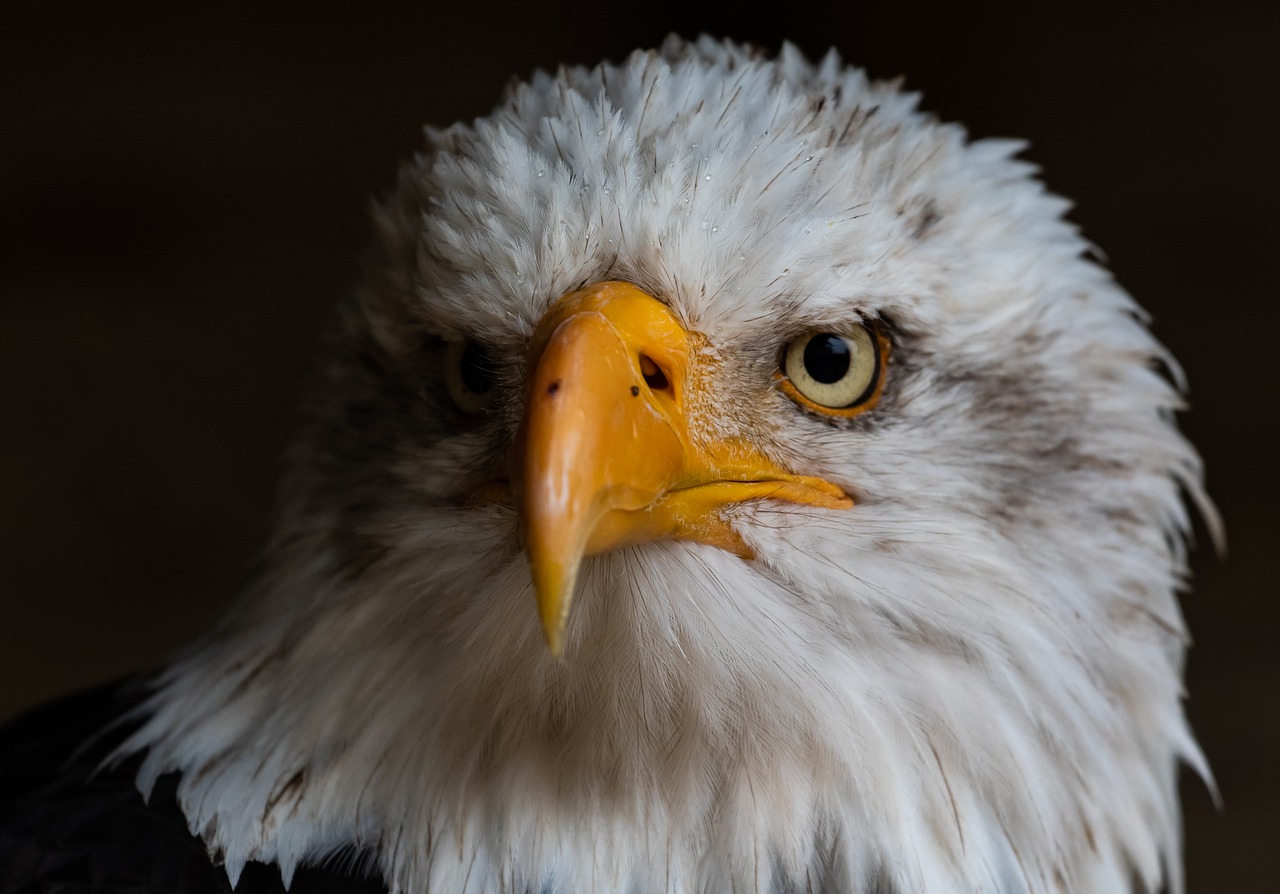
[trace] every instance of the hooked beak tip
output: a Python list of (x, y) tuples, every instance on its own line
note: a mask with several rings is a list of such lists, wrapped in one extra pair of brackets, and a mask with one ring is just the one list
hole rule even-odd
[(578, 561), (572, 562), (566, 567), (551, 557), (543, 555), (532, 562), (534, 590), (536, 594), (541, 624), (549, 651), (556, 659), (562, 656), (569, 609), (573, 598), (577, 574)]

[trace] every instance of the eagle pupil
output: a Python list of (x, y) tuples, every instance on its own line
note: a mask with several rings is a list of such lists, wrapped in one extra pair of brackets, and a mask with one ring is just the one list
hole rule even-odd
[(804, 366), (807, 373), (816, 381), (823, 384), (830, 384), (840, 381), (847, 373), (851, 364), (851, 354), (847, 340), (833, 334), (819, 334), (810, 340), (804, 349)]
[(496, 374), (492, 360), (483, 348), (471, 342), (465, 349), (460, 360), (460, 372), (463, 384), (472, 394), (483, 395), (490, 391), (495, 384)]

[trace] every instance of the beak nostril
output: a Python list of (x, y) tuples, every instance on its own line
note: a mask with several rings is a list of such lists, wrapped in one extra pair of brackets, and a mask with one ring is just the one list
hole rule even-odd
[(646, 383), (652, 390), (660, 390), (669, 387), (668, 379), (658, 364), (645, 354), (640, 354), (640, 369)]

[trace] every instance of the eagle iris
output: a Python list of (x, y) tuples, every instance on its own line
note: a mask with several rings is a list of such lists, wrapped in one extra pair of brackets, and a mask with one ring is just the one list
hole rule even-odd
[(464, 414), (473, 415), (483, 412), (492, 398), (497, 378), (497, 367), (491, 356), (482, 345), (470, 340), (449, 343), (446, 349), (444, 374), (446, 387), (453, 402)]
[(828, 414), (849, 415), (851, 411), (860, 410), (876, 396), (882, 372), (882, 365), (877, 337), (867, 326), (858, 325), (845, 332), (827, 332), (809, 333), (792, 340), (786, 347), (782, 360), (782, 390), (802, 406)]

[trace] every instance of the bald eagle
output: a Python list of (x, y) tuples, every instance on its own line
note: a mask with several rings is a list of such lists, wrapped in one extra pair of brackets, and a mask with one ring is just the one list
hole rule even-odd
[(1180, 705), (1186, 636), (1176, 597), (1185, 580), (1190, 504), (1211, 515), (1198, 457), (1172, 421), (1181, 399), (1175, 364), (1146, 328), (1142, 311), (1099, 264), (1013, 141), (979, 140), (918, 110), (917, 97), (828, 56), (814, 64), (788, 45), (775, 58), (727, 41), (671, 39), (658, 50), (517, 82), (489, 117), (426, 132), (426, 144), (375, 211), (376, 238), (355, 297), (342, 311), (281, 488), (281, 511), (262, 571), (221, 625), (157, 674), (44, 709), (3, 734), (2, 890), (387, 890), (417, 894), (693, 892), (1130, 892), (1180, 889), (1179, 764), (1208, 773)]

